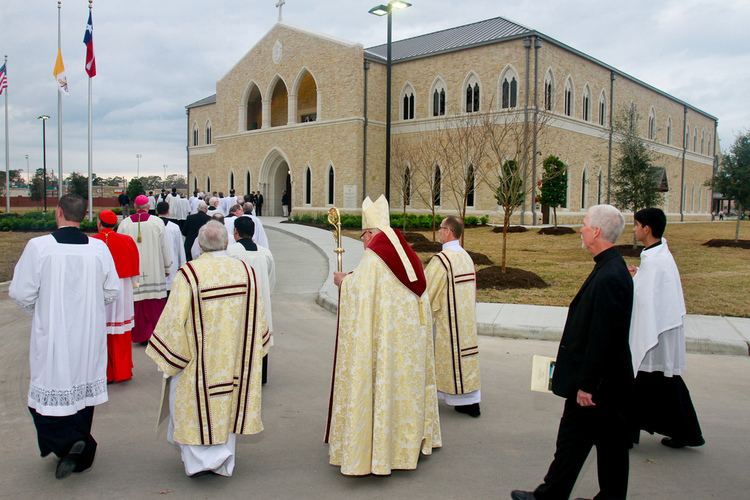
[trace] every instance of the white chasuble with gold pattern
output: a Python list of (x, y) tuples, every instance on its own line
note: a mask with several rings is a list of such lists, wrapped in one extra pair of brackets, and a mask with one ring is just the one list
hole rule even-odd
[[(416, 469), (420, 452), (428, 456), (434, 448), (441, 446), (441, 438), (434, 370), (434, 353), (428, 297), (424, 291), (424, 277), (421, 263), (400, 234), (401, 240), (415, 260), (422, 285), (419, 295), (403, 283), (381, 257), (370, 244), (358, 266), (343, 281), (340, 288), (337, 335), (326, 441), (329, 445), (329, 462), (340, 467), (344, 475), (390, 474), (392, 469)], [(375, 236), (382, 247), (390, 245), (384, 233)], [(399, 260), (391, 247), (392, 263)]]
[(480, 378), (476, 316), (476, 282), (475, 267), (471, 257), (457, 244), (455, 249), (445, 249), (432, 258), (425, 271), (435, 327), (435, 354), (437, 387), (440, 392), (455, 395), (463, 395), (480, 389)]
[(174, 412), (174, 439), (177, 443), (191, 445), (212, 445), (226, 442), (229, 434), (256, 434), (263, 430), (261, 419), (261, 373), (264, 339), (268, 334), (262, 300), (258, 289), (254, 270), (241, 261), (225, 255), (225, 252), (208, 252), (183, 266), (178, 272), (173, 282), (170, 297), (151, 338), (146, 353), (166, 375), (172, 376), (181, 372), (177, 385)]

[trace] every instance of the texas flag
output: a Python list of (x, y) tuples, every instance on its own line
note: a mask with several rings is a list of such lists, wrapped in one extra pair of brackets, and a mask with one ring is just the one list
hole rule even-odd
[(90, 79), (96, 75), (96, 64), (93, 43), (93, 31), (92, 14), (90, 10), (83, 42), (86, 46), (85, 70)]

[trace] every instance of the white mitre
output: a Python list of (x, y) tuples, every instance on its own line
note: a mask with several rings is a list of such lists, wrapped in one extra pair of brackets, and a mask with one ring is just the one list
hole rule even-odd
[(410, 283), (418, 280), (413, 267), (404, 250), (396, 234), (390, 226), (390, 214), (388, 202), (382, 194), (374, 203), (368, 196), (364, 199), (362, 206), (362, 229), (377, 229), (383, 232), (395, 248), (409, 279)]

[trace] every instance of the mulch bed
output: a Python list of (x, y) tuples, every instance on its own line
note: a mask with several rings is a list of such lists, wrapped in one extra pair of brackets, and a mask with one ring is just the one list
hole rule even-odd
[[(527, 232), (528, 230), (529, 229), (523, 226), (510, 226), (508, 230), (508, 233), (520, 233)], [(493, 234), (494, 233), (502, 233), (503, 231), (503, 226), (497, 226), (492, 229)]]
[(501, 273), (501, 266), (492, 266), (481, 269), (476, 273), (477, 285), (478, 289), (494, 289), (498, 290), (509, 289), (515, 289), (546, 288), (551, 286), (535, 273), (523, 269), (508, 267), (506, 269), (506, 273)]
[(467, 251), (473, 261), (475, 265), (491, 265), (495, 263), (490, 260), (488, 256), (484, 254), (471, 251)]
[(555, 235), (553, 236), (572, 234), (576, 233), (575, 229), (568, 227), (557, 227), (551, 226), (553, 227), (546, 227), (539, 230), (537, 234), (546, 235)]
[(412, 232), (404, 232), (403, 235), (407, 242), (411, 243), (422, 242), (429, 242), (430, 240), (424, 235), (420, 233)]
[(705, 246), (714, 248), (723, 247), (730, 247), (735, 248), (750, 249), (750, 240), (740, 240), (736, 241), (732, 239), (712, 239), (702, 244)]
[(438, 241), (434, 242), (426, 239), (423, 241), (417, 241), (410, 244), (415, 252), (428, 252), (435, 253), (440, 252), (442, 248), (442, 244)]

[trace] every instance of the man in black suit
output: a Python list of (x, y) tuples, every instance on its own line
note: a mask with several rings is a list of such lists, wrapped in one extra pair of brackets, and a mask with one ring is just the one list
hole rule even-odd
[(256, 195), (255, 200), (256, 216), (259, 216), (258, 217), (262, 216), (262, 208), (264, 200), (262, 193), (259, 190)]
[(557, 437), (555, 455), (542, 484), (533, 492), (515, 490), (510, 494), (513, 499), (568, 499), (579, 473), (592, 447), (597, 447), (597, 465), (600, 490), (595, 499), (626, 499), (628, 481), (630, 434), (627, 416), (634, 378), (628, 340), (633, 297), (633, 283), (623, 258), (613, 245), (624, 229), (624, 218), (617, 209), (609, 205), (597, 205), (588, 210), (581, 229), (582, 246), (591, 253), (595, 261), (594, 268), (571, 303), (559, 348), (552, 381), (552, 392), (566, 399)]
[(198, 211), (194, 214), (188, 215), (182, 228), (182, 232), (185, 237), (184, 243), (186, 260), (188, 261), (192, 260), (192, 255), (191, 250), (194, 242), (198, 235), (198, 232), (201, 227), (209, 221), (212, 220), (211, 216), (207, 214), (208, 208), (205, 202), (201, 201), (198, 204)]

